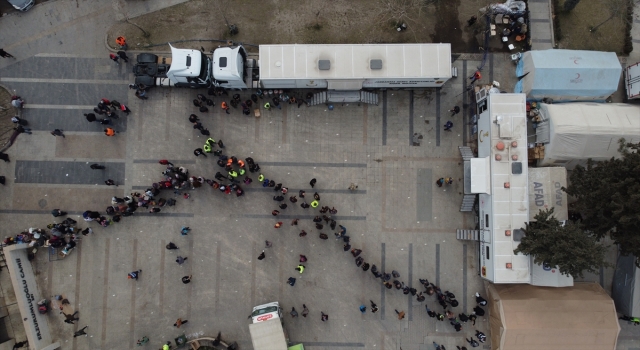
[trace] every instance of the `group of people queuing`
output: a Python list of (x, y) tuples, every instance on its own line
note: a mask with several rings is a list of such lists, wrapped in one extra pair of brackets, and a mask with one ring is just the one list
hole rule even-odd
[(122, 112), (128, 116), (131, 112), (131, 111), (126, 105), (115, 100), (109, 100), (105, 98), (102, 98), (93, 110), (93, 113), (85, 113), (84, 116), (88, 122), (98, 122), (102, 125), (104, 125), (104, 131), (105, 135), (110, 137), (115, 136), (118, 132), (112, 126), (112, 120), (120, 118), (116, 112)]

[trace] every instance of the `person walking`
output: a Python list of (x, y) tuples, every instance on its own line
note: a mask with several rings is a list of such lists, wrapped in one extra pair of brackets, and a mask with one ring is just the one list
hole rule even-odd
[(7, 52), (1, 48), (0, 49), (0, 57), (5, 58), (14, 58), (15, 60), (15, 57)]
[(143, 336), (142, 339), (138, 340), (137, 342), (137, 346), (141, 346), (149, 342), (149, 338), (147, 336)]
[(445, 178), (440, 178), (436, 181), (436, 185), (439, 187), (443, 187), (441, 186), (443, 185), (445, 180), (443, 179)]
[(306, 308), (306, 304), (303, 304), (303, 307), (302, 316), (306, 318), (309, 313), (309, 311), (307, 307)]
[(100, 165), (96, 163), (90, 165), (90, 168), (94, 170), (104, 170), (106, 167), (102, 165)]
[(166, 249), (169, 250), (174, 250), (179, 249), (173, 242), (169, 242), (166, 246)]
[(307, 259), (306, 255), (300, 254), (299, 257), (299, 262), (307, 262), (308, 259)]
[(208, 157), (204, 153), (202, 149), (203, 148), (198, 148), (193, 151), (193, 152), (195, 156), (199, 156), (202, 155), (206, 157)]
[(305, 266), (301, 264), (299, 264), (295, 269), (297, 272), (298, 270), (301, 275), (304, 272), (305, 268)]
[(141, 273), (142, 270), (140, 268), (139, 270), (133, 271), (129, 273), (128, 274), (128, 279), (133, 279), (137, 281), (140, 273)]
[(324, 312), (321, 311), (321, 320), (322, 322), (326, 322), (329, 318), (329, 315), (324, 313)]
[(176, 262), (180, 265), (181, 265), (189, 258), (185, 257), (179, 256), (176, 258)]
[(183, 276), (181, 279), (183, 284), (187, 284), (191, 282), (191, 279), (192, 275), (187, 275), (189, 276)]
[(398, 319), (399, 320), (405, 319), (404, 318), (405, 316), (405, 312), (403, 311), (399, 311), (396, 309), (393, 310), (396, 312)]
[(289, 286), (294, 286), (296, 281), (296, 278), (292, 277), (289, 277), (287, 281), (287, 284), (291, 285)]
[(63, 136), (61, 137), (66, 138), (63, 132), (63, 130), (59, 129), (55, 129), (49, 133), (51, 133), (51, 135), (56, 136)]
[(118, 51), (117, 53), (118, 57), (124, 61), (126, 63), (128, 63), (128, 58), (125, 52), (123, 51)]
[(476, 301), (478, 305), (482, 306), (486, 306), (487, 304), (487, 300), (480, 296), (480, 294), (476, 292), (475, 295)]
[(292, 309), (290, 313), (291, 317), (294, 318), (298, 317), (298, 313), (295, 309), (295, 307), (292, 307)]
[(283, 223), (282, 222), (278, 222), (273, 226), (277, 229), (281, 227)]
[[(310, 185), (313, 189), (317, 181), (316, 178), (314, 178), (310, 180)], [(302, 195), (300, 195), (300, 197), (305, 197)]]
[(113, 185), (117, 186), (114, 180), (110, 179), (106, 179), (108, 180), (105, 180), (105, 184), (108, 186), (113, 186)]
[(460, 107), (458, 106), (454, 106), (453, 108), (448, 111), (452, 113), (451, 115), (452, 117), (460, 112)]
[(179, 328), (184, 324), (188, 323), (188, 320), (183, 320), (180, 318), (178, 318), (174, 324), (174, 327)]
[(262, 260), (266, 257), (265, 252), (265, 251), (264, 249), (258, 257), (258, 260)]
[(465, 339), (470, 345), (473, 349), (474, 348), (479, 346), (479, 344), (476, 340), (471, 337), (470, 339), (466, 339), (465, 337)]
[(88, 325), (79, 330), (74, 333), (74, 338), (79, 336), (83, 335), (87, 336), (87, 332), (86, 334), (85, 330), (87, 327), (88, 329)]

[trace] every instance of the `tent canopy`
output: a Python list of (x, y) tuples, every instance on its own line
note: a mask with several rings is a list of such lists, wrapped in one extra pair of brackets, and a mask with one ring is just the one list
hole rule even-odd
[(545, 157), (537, 164), (543, 166), (552, 165), (563, 166), (570, 170), (578, 164), (584, 165), (589, 158), (598, 161), (607, 160), (613, 157), (619, 157), (618, 142), (620, 138), (633, 143), (640, 142), (640, 107), (636, 105), (617, 103), (569, 103), (565, 104), (540, 104), (540, 114), (543, 120), (536, 130), (536, 142), (545, 143)]
[(577, 283), (572, 287), (557, 288), (532, 286), (527, 284), (487, 284), (486, 284), (490, 310), (491, 343), (494, 350), (598, 350), (615, 349), (620, 329), (613, 301), (598, 283)]
[(516, 84), (515, 93), (525, 93), (528, 99), (539, 101), (545, 98), (550, 98), (557, 102), (564, 101), (602, 101), (617, 91), (622, 71), (622, 67), (615, 53), (607, 52), (572, 50), (551, 50), (531, 51), (525, 52), (516, 69), (516, 75), (520, 77), (525, 76)]

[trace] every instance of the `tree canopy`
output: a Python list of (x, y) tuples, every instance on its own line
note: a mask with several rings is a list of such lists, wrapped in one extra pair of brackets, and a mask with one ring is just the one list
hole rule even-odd
[(600, 267), (609, 265), (605, 260), (605, 255), (607, 247), (599, 243), (596, 237), (583, 230), (579, 225), (569, 222), (564, 226), (553, 216), (554, 208), (542, 210), (535, 216), (536, 222), (527, 223), (524, 229), (526, 235), (522, 239), (518, 247), (514, 252), (530, 255), (534, 258), (534, 263), (541, 265), (546, 263), (552, 266), (557, 266), (562, 274), (578, 277), (583, 277), (583, 271), (598, 273)]
[(619, 150), (621, 157), (598, 162), (589, 160), (586, 168), (578, 166), (572, 171), (569, 177), (569, 185), (563, 189), (567, 194), (578, 200), (573, 206), (582, 216), (581, 225), (599, 239), (609, 233), (624, 255), (633, 254), (636, 258), (636, 265), (640, 266), (640, 153), (640, 143), (628, 143), (623, 139), (619, 139)]

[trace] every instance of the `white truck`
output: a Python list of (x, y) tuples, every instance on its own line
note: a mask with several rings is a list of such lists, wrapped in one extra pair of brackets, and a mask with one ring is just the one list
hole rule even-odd
[(253, 322), (249, 326), (252, 342), (254, 350), (304, 350), (303, 344), (299, 344), (291, 346), (288, 345), (289, 339), (284, 327), (282, 309), (277, 301), (265, 304), (254, 307), (251, 316)]
[(361, 91), (383, 88), (410, 88), (441, 87), (451, 78), (455, 76), (451, 61), (451, 48), (449, 43), (433, 44), (346, 44), (324, 45), (259, 45), (259, 55), (250, 57), (243, 45), (221, 47), (214, 50), (211, 58), (196, 50), (171, 48), (173, 57), (168, 58), (146, 53), (139, 55), (134, 70), (136, 82), (151, 86), (179, 86), (197, 88), (219, 87), (238, 90), (261, 89), (309, 89), (324, 90), (323, 99), (327, 101), (377, 103), (377, 94), (367, 91)]
[(193, 88), (206, 88), (212, 85), (211, 71), (212, 67), (212, 60), (201, 51), (188, 49), (178, 49), (171, 46), (171, 57), (160, 56), (150, 53), (145, 53), (139, 54), (136, 58), (136, 63), (133, 68), (133, 72), (135, 76), (135, 82), (137, 85), (142, 84), (147, 87), (160, 86), (190, 87)]

